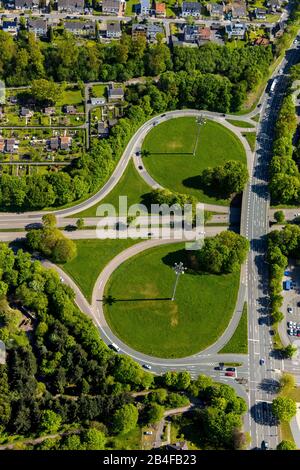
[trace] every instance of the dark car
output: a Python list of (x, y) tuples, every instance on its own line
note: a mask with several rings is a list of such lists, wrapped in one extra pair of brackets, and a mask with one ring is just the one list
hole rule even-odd
[(263, 450), (267, 450), (269, 449), (269, 445), (268, 442), (263, 440), (261, 444), (261, 449)]
[(139, 170), (143, 170), (143, 168), (140, 164), (138, 167)]
[(234, 367), (227, 367), (226, 370), (227, 371), (235, 372), (236, 370), (236, 368)]
[(161, 117), (165, 117), (166, 115), (167, 114), (162, 114)]
[(274, 336), (275, 332), (274, 330), (270, 330), (269, 332), (271, 336)]
[(259, 108), (263, 105), (261, 103), (256, 106)]

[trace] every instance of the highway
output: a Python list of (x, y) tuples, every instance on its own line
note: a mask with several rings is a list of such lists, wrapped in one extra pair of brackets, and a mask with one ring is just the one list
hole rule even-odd
[[(261, 401), (270, 402), (274, 397), (278, 376), (273, 370), (283, 368), (282, 362), (276, 361), (272, 354), (272, 342), (270, 334), (270, 327), (265, 323), (258, 326), (258, 317), (268, 315), (268, 270), (264, 258), (266, 250), (266, 236), (269, 231), (269, 208), (270, 200), (268, 188), (268, 167), (272, 154), (272, 145), (274, 134), (274, 127), (288, 79), (285, 74), (291, 66), (300, 60), (299, 51), (294, 45), (287, 53), (281, 66), (284, 70), (284, 74), (279, 75), (276, 87), (271, 96), (265, 94), (262, 103), (261, 119), (259, 123), (255, 156), (252, 175), (248, 187), (245, 192), (243, 202), (247, 208), (244, 212), (243, 228), (251, 244), (251, 250), (246, 264), (249, 320), (249, 353), (250, 393), (251, 433), (253, 447), (260, 447), (262, 440), (267, 440), (271, 448), (275, 448), (280, 438), (277, 427), (272, 424), (272, 418), (269, 404), (263, 407)], [(265, 365), (259, 365), (260, 358), (265, 360)]]

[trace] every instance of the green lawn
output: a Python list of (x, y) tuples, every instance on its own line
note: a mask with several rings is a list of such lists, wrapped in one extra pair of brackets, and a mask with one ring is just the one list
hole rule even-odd
[(61, 98), (57, 101), (56, 105), (58, 106), (69, 105), (81, 105), (83, 101), (82, 94), (81, 96), (81, 91), (77, 88), (66, 88), (62, 93)]
[(143, 148), (151, 154), (143, 157), (144, 165), (157, 182), (168, 189), (182, 193), (187, 193), (196, 196), (199, 201), (206, 203), (217, 203), (223, 205), (228, 205), (230, 201), (218, 198), (217, 192), (205, 193), (200, 187), (199, 176), (205, 168), (223, 164), (229, 160), (237, 160), (246, 164), (245, 151), (240, 141), (232, 132), (221, 125), (209, 120), (200, 129), (199, 139), (195, 154), (193, 155), (198, 129), (195, 118), (178, 118), (169, 120), (155, 127), (145, 138)]
[(129, 432), (125, 434), (120, 434), (116, 436), (108, 438), (106, 445), (106, 449), (129, 450), (141, 450), (141, 438), (142, 440), (141, 428), (137, 426), (136, 428)]
[(258, 122), (260, 118), (260, 114), (257, 114), (251, 118), (253, 121)]
[(255, 149), (256, 137), (256, 133), (254, 132), (246, 132), (242, 134), (246, 139), (247, 140), (252, 151), (256, 150)]
[(237, 120), (235, 120), (227, 119), (227, 123), (228, 122), (234, 126), (244, 128), (253, 128), (256, 127), (252, 124), (245, 121)]
[(97, 85), (93, 85), (92, 88), (93, 93), (95, 96), (96, 97), (102, 97), (106, 96), (106, 91), (107, 85), (99, 84)]
[(92, 292), (96, 281), (100, 273), (108, 263), (112, 259), (119, 253), (135, 243), (136, 243), (140, 240), (122, 239), (124, 240), (102, 240), (94, 239), (92, 240), (76, 240), (78, 254), (73, 260), (61, 266), (73, 279), (80, 288), (88, 301), (91, 301)]
[(248, 354), (248, 336), (247, 303), (245, 302), (243, 309), (242, 315), (239, 323), (233, 335), (229, 341), (218, 353), (225, 353)]
[(107, 300), (105, 307), (107, 321), (114, 332), (126, 343), (138, 351), (158, 357), (172, 358), (188, 356), (197, 353), (216, 341), (226, 328), (234, 310), (237, 296), (239, 281), (239, 273), (219, 276), (208, 274), (196, 274), (192, 271), (188, 271), (179, 280), (175, 301), (170, 300), (175, 278), (173, 270), (174, 263), (182, 260), (187, 265), (195, 260), (195, 253), (184, 250), (184, 243), (162, 246), (147, 250), (123, 263), (113, 274), (107, 285), (105, 295)]
[(130, 161), (123, 175), (113, 190), (101, 201), (95, 205), (77, 214), (76, 213), (76, 217), (92, 217), (96, 216), (97, 209), (100, 204), (106, 204), (111, 203), (116, 209), (116, 213), (119, 214), (118, 208), (119, 206), (119, 196), (127, 196), (128, 200), (128, 207), (133, 204), (142, 203), (142, 195), (149, 193), (151, 189), (144, 181), (139, 175), (134, 166), (134, 162)]
[(139, 4), (139, 0), (126, 0), (126, 12), (125, 12), (127, 16), (130, 15), (135, 14), (135, 9), (138, 4)]

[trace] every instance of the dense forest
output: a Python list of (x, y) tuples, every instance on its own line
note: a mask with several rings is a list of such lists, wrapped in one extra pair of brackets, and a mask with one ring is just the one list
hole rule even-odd
[[(74, 293), (66, 284), (61, 282), (58, 274), (53, 270), (44, 268), (39, 261), (32, 261), (29, 254), (19, 249), (16, 253), (5, 244), (0, 244), (0, 339), (6, 344), (7, 352), (6, 365), (0, 366), (0, 440), (9, 440), (9, 436), (32, 437), (57, 434), (57, 439), (49, 439), (36, 446), (40, 449), (102, 449), (106, 446), (113, 446), (112, 436), (127, 433), (138, 426), (159, 421), (164, 410), (189, 404), (188, 396), (202, 401), (202, 408), (194, 418), (205, 445), (215, 448), (236, 448), (235, 434), (241, 432), (242, 416), (246, 410), (246, 403), (227, 385), (214, 383), (212, 379), (202, 376), (193, 381), (188, 372), (168, 372), (164, 375), (156, 377), (145, 371), (128, 357), (113, 353), (100, 339), (99, 332), (90, 319), (83, 315), (74, 303)], [(154, 390), (138, 406), (130, 392), (150, 389)]]

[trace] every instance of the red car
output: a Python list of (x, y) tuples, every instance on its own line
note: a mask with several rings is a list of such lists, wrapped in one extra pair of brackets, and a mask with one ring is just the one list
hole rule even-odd
[(226, 371), (225, 374), (225, 376), (231, 376), (229, 377), (235, 376), (235, 373), (231, 371)]

